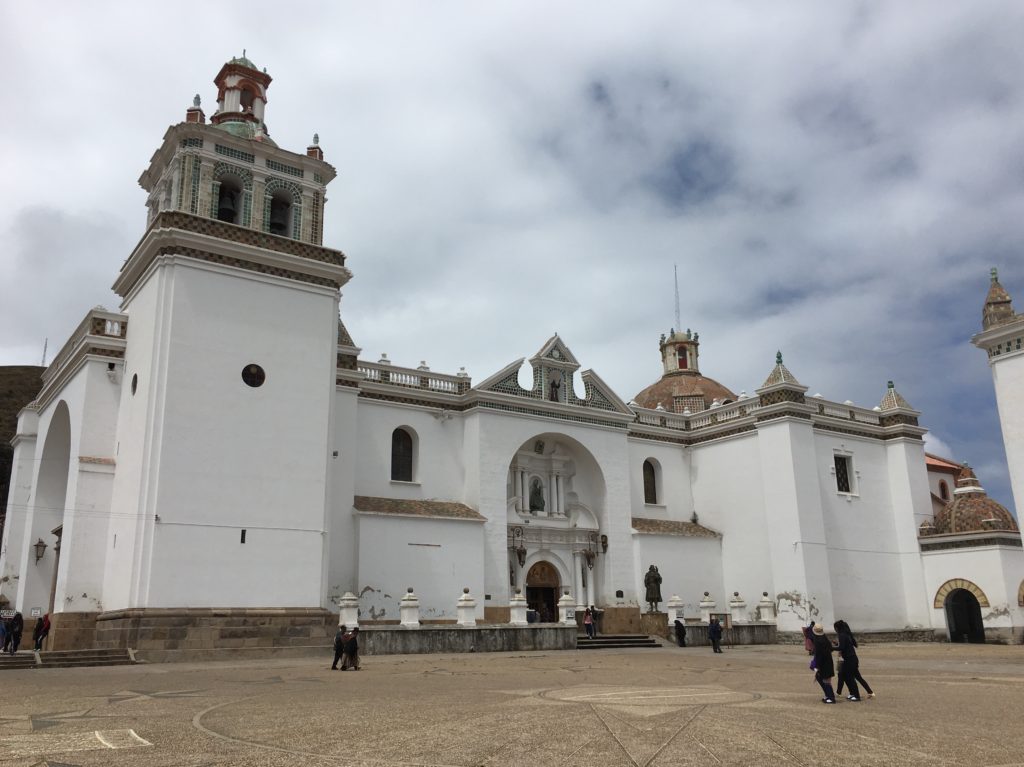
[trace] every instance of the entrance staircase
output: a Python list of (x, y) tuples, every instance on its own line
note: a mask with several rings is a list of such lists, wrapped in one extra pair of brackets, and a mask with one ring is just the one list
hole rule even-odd
[(94, 666), (129, 665), (135, 663), (134, 657), (126, 649), (86, 649), (82, 650), (54, 651), (22, 651), (13, 656), (9, 655), (0, 655), (0, 671), (18, 669), (87, 667)]
[(578, 635), (577, 640), (577, 649), (582, 650), (613, 649), (642, 648), (658, 648), (662, 646), (657, 640), (647, 635), (599, 635), (592, 639), (584, 635)]

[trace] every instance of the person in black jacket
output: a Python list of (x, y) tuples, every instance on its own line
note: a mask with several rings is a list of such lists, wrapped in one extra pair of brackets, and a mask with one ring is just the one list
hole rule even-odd
[(342, 670), (346, 670), (349, 665), (355, 670), (360, 670), (359, 657), (359, 649), (358, 640), (359, 628), (355, 627), (349, 633), (345, 642), (344, 649), (344, 657), (342, 661)]
[(712, 644), (713, 650), (716, 653), (722, 653), (720, 645), (722, 634), (722, 628), (718, 618), (712, 617), (709, 624), (708, 637)]
[(22, 636), (24, 627), (24, 620), (20, 611), (15, 613), (11, 620), (11, 626), (10, 630), (11, 640), (11, 647), (10, 654), (14, 655), (18, 650)]
[(335, 636), (333, 645), (334, 651), (334, 657), (331, 668), (333, 670), (338, 670), (338, 661), (342, 658), (344, 651), (344, 642), (346, 631), (346, 625), (340, 624)]
[(678, 647), (686, 647), (686, 629), (682, 620), (676, 619), (674, 622), (675, 631)]
[(835, 695), (831, 681), (835, 674), (832, 653), (834, 648), (831, 642), (824, 635), (824, 630), (820, 624), (816, 624), (812, 630), (814, 650), (815, 681), (819, 684), (824, 694), (823, 703), (835, 704)]
[(848, 624), (842, 619), (833, 624), (837, 634), (838, 648), (843, 659), (843, 663), (839, 672), (839, 679), (836, 692), (841, 695), (844, 684), (848, 686), (849, 693), (848, 699), (852, 701), (860, 701), (860, 695), (857, 683), (863, 686), (870, 698), (875, 696), (870, 686), (862, 677), (859, 670), (859, 659), (856, 652), (857, 642)]

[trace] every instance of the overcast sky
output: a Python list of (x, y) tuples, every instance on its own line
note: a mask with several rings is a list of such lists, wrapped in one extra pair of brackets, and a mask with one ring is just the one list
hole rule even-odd
[(455, 373), (463, 365), (477, 383), (516, 358), (532, 356), (554, 332), (627, 401), (661, 374), (657, 339), (674, 325), (673, 264), (679, 264), (682, 324), (701, 333), (701, 371), (736, 391), (757, 389), (782, 349), (787, 367), (813, 393), (874, 407), (892, 378), (931, 431), (931, 449), (974, 466), (989, 494), (1013, 508), (985, 353), (972, 347), (993, 265), (1024, 312), (1024, 2), (722, 2), (711, 3), (281, 3), (0, 3), (0, 162), (5, 182), (0, 187), (0, 364), (38, 364), (48, 336), (51, 357), (91, 306), (118, 307), (109, 287), (145, 225), (144, 194), (136, 183), (168, 125), (181, 121), (196, 92), (209, 116), (215, 108), (214, 76), (225, 61), (243, 52), (272, 75), (266, 125), (279, 146), (302, 153), (315, 131), (339, 175), (329, 189), (324, 244), (344, 250), (355, 277), (344, 290), (341, 315), (367, 360), (385, 353), (397, 364)]

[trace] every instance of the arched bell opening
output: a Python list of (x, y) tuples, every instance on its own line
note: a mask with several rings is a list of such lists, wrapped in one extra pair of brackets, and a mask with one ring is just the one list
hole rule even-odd
[(946, 596), (944, 607), (951, 642), (964, 643), (985, 643), (984, 628), (980, 603), (976, 596), (967, 589), (960, 588), (952, 591)]
[(241, 216), (243, 183), (238, 177), (231, 175), (225, 175), (221, 177), (218, 193), (217, 218), (221, 221), (239, 225)]
[(270, 204), (269, 231), (273, 234), (281, 236), (289, 236), (289, 228), (291, 215), (292, 203), (291, 194), (284, 190), (277, 190), (272, 195)]

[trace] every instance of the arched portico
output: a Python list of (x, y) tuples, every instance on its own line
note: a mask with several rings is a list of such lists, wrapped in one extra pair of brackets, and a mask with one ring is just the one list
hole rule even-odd
[[(25, 536), (22, 545), (24, 551), (32, 550), (33, 554), (24, 556), (16, 606), (24, 611), (39, 607), (45, 612), (52, 611), (52, 599), (59, 560), (59, 546), (53, 532), (62, 525), (67, 499), (71, 446), (71, 425), (69, 407), (62, 400), (55, 407), (49, 422), (41, 453), (33, 497), (26, 512)], [(47, 545), (40, 557), (36, 557), (34, 545), (41, 540)]]
[(950, 642), (985, 643), (985, 635), (981, 607), (989, 607), (989, 600), (980, 587), (969, 580), (959, 578), (949, 580), (938, 589), (932, 607), (944, 609)]
[(593, 455), (577, 440), (560, 433), (542, 433), (524, 441), (510, 461), (506, 491), (510, 579), (512, 587), (530, 588), (527, 578), (532, 564), (542, 559), (557, 564), (562, 591), (569, 591), (578, 607), (596, 603), (598, 568), (602, 524), (605, 516), (605, 482), (603, 474)]

